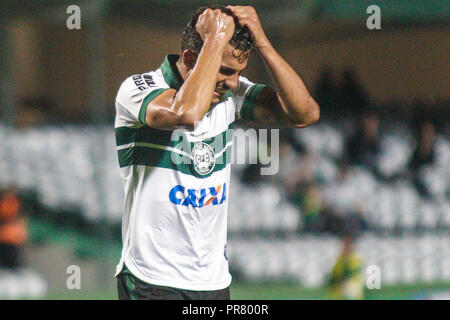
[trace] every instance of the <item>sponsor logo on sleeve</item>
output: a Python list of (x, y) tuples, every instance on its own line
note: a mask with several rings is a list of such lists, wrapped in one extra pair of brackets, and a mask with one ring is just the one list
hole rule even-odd
[(138, 89), (142, 91), (148, 89), (148, 88), (156, 86), (152, 76), (148, 74), (140, 74), (132, 77), (133, 80)]

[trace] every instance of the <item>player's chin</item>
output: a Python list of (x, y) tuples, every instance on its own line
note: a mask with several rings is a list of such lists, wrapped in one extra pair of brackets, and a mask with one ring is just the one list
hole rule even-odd
[(223, 96), (224, 95), (220, 95), (215, 92), (214, 93), (211, 101), (213, 102), (211, 103), (217, 103), (221, 101)]

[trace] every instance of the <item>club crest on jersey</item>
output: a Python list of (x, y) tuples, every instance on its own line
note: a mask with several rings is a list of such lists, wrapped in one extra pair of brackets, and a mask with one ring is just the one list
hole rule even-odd
[(216, 162), (214, 149), (209, 145), (203, 142), (199, 142), (194, 145), (192, 150), (193, 162), (193, 166), (196, 172), (201, 175), (206, 175), (210, 173), (214, 169)]
[(221, 184), (216, 187), (211, 187), (199, 189), (189, 189), (181, 185), (177, 185), (172, 188), (169, 193), (169, 199), (173, 204), (177, 205), (197, 207), (202, 207), (210, 205), (220, 205), (226, 201), (226, 183)]

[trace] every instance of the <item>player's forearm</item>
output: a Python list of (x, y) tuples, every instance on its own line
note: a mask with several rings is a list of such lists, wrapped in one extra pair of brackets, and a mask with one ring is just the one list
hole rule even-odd
[(318, 121), (320, 114), (320, 109), (318, 105), (309, 93), (304, 83), (298, 74), (292, 68), (278, 53), (268, 42), (267, 44), (257, 49), (264, 61), (274, 83), (278, 96), (285, 111), (299, 127), (308, 125)]
[(203, 47), (197, 59), (194, 69), (178, 92), (173, 103), (173, 110), (183, 119), (182, 121), (192, 125), (201, 120), (210, 108), (211, 102), (216, 84), (216, 79), (220, 66), (223, 52), (226, 42), (214, 38), (205, 40)]

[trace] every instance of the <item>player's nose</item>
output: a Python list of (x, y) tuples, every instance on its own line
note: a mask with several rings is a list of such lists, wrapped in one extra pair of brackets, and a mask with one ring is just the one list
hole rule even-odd
[(232, 89), (236, 88), (238, 85), (238, 75), (236, 74), (226, 79), (225, 84), (227, 88)]

